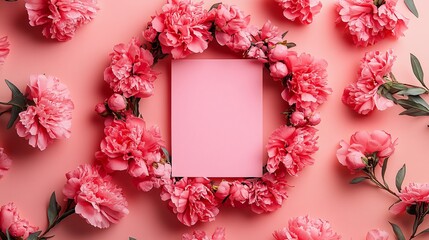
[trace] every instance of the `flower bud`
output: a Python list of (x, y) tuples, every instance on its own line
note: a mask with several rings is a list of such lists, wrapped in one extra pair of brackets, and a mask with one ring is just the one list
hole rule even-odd
[(282, 44), (277, 44), (274, 48), (270, 50), (269, 56), (269, 60), (273, 62), (283, 61), (287, 58), (288, 52), (288, 47)]
[(219, 185), (217, 191), (216, 190), (215, 196), (220, 199), (225, 199), (230, 193), (230, 187), (229, 182), (225, 181), (222, 181)]
[(313, 115), (308, 118), (308, 123), (313, 126), (317, 125), (321, 122), (321, 118), (319, 113), (314, 113)]
[(294, 126), (299, 126), (305, 124), (306, 122), (304, 115), (304, 113), (296, 111), (291, 114), (290, 121)]
[(288, 72), (288, 68), (287, 67), (284, 63), (280, 62), (275, 62), (275, 63), (270, 65), (270, 76), (271, 76), (276, 79), (276, 80), (281, 79), (287, 76)]
[(127, 102), (126, 98), (119, 94), (115, 93), (109, 98), (107, 102), (108, 106), (112, 111), (117, 112), (125, 110), (127, 107)]

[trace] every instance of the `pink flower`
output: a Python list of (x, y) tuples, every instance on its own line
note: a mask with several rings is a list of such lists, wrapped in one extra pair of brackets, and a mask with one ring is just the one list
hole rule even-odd
[(8, 55), (10, 51), (9, 47), (10, 45), (8, 41), (8, 37), (6, 36), (0, 38), (0, 65), (2, 65), (5, 61), (5, 60)]
[(194, 230), (192, 234), (188, 233), (183, 234), (182, 239), (183, 240), (226, 240), (225, 233), (225, 229), (223, 228), (218, 227), (210, 238), (204, 231), (198, 230)]
[[(384, 131), (380, 130), (376, 130), (371, 132), (363, 131), (359, 131), (352, 135), (350, 139), (350, 143), (348, 143), (343, 140), (340, 143), (340, 147), (337, 151), (336, 155), (338, 160), (342, 165), (347, 167), (352, 173), (364, 168), (368, 165), (374, 166), (377, 162), (381, 166), (386, 158), (390, 157), (394, 153), (396, 141), (392, 141), (391, 135)], [(372, 158), (374, 154), (377, 159)]]
[(11, 236), (16, 238), (25, 239), (32, 233), (37, 231), (38, 227), (31, 226), (27, 220), (21, 219), (17, 211), (17, 209), (14, 203), (9, 203), (1, 207), (0, 212), (0, 230), (5, 234), (7, 230)]
[(207, 178), (186, 178), (186, 177), (170, 185), (164, 185), (161, 194), (162, 201), (168, 201), (170, 206), (175, 214), (176, 214), (179, 221), (188, 226), (192, 226), (198, 222), (207, 222), (214, 221), (215, 217), (219, 212), (218, 207), (220, 203), (213, 194), (210, 182)]
[(123, 94), (126, 98), (133, 97), (144, 98), (153, 95), (154, 87), (153, 83), (156, 79), (156, 72), (151, 69), (154, 62), (154, 59), (151, 53), (147, 50), (141, 47), (134, 37), (127, 45), (123, 44), (119, 44), (114, 47), (114, 52), (110, 54), (111, 60), (110, 66), (105, 69), (104, 74), (104, 79), (115, 93)]
[(4, 153), (4, 149), (0, 147), (0, 180), (3, 177), (6, 172), (7, 171), (9, 170), (12, 164), (12, 160), (10, 159), (6, 153)]
[(110, 226), (110, 223), (117, 223), (122, 218), (129, 213), (127, 206), (128, 204), (122, 192), (122, 189), (112, 183), (110, 176), (101, 176), (97, 168), (88, 164), (81, 165), (76, 169), (67, 173), (66, 175), (67, 181), (63, 189), (63, 193), (67, 199), (71, 199), (76, 203), (75, 212), (83, 218), (90, 224), (95, 227), (102, 228), (106, 228)]
[(147, 28), (143, 31), (143, 36), (146, 41), (150, 42), (154, 42), (154, 41), (157, 36), (157, 31), (153, 28), (151, 23), (149, 23)]
[(141, 176), (134, 178), (134, 181), (138, 188), (142, 191), (147, 192), (154, 188), (159, 188), (163, 186), (163, 185), (167, 185), (172, 184), (171, 173), (171, 166), (168, 162), (167, 164), (162, 158), (159, 162), (155, 162), (148, 166), (148, 176)]
[(389, 234), (385, 231), (376, 229), (372, 229), (374, 230), (369, 231), (366, 236), (366, 240), (388, 240), (389, 236)]
[(313, 126), (318, 125), (321, 121), (320, 114), (316, 112), (314, 112), (309, 109), (305, 109), (304, 112), (296, 111), (291, 114), (289, 119), (292, 126), (298, 127), (302, 127), (306, 125)]
[(399, 194), (400, 202), (393, 205), (390, 209), (391, 213), (398, 214), (404, 212), (409, 206), (416, 205), (421, 203), (428, 204), (429, 202), (429, 183), (410, 183), (409, 185), (405, 186)]
[(212, 41), (212, 36), (209, 30), (212, 23), (206, 10), (203, 9), (202, 2), (195, 3), (190, 0), (168, 0), (166, 4), (162, 8), (162, 12), (153, 18), (151, 22), (152, 26), (159, 34), (158, 38), (162, 48), (163, 53), (167, 54), (171, 54), (174, 59), (183, 58), (193, 53), (202, 53), (208, 46), (208, 42)]
[(103, 101), (103, 103), (98, 103), (95, 107), (95, 112), (102, 116), (107, 116), (108, 112), (107, 111), (106, 105)]
[(286, 82), (286, 87), (282, 93), (282, 97), (291, 106), (295, 104), (297, 110), (302, 111), (305, 109), (315, 110), (327, 100), (328, 95), (332, 93), (332, 89), (327, 86), (327, 62), (322, 59), (317, 59), (310, 55), (305, 53), (298, 56), (291, 54), (287, 57), (291, 67), (290, 71), (292, 75), (291, 79)]
[(275, 62), (282, 61), (286, 63), (288, 55), (290, 52), (288, 49), (288, 47), (282, 44), (276, 44), (269, 52), (269, 59), (271, 62)]
[(312, 127), (308, 127), (296, 128), (283, 125), (272, 133), (266, 146), (268, 154), (267, 168), (268, 172), (273, 173), (280, 169), (280, 165), (284, 166), (289, 174), (293, 176), (299, 172), (305, 167), (314, 163), (314, 159), (310, 156), (318, 150), (317, 143), (316, 129)]
[(229, 203), (234, 207), (236, 203), (244, 204), (244, 203), (248, 201), (249, 195), (249, 188), (246, 184), (236, 180), (237, 181), (230, 182), (226, 181), (222, 181), (219, 185), (217, 190), (215, 194), (216, 197), (223, 201), (227, 198)]
[(275, 231), (273, 235), (276, 240), (334, 240), (338, 240), (342, 238), (332, 230), (330, 223), (322, 219), (312, 219), (307, 216), (303, 217), (299, 217), (293, 218), (289, 220), (288, 227), (280, 230)]
[(377, 6), (373, 0), (339, 0), (337, 8), (339, 16), (337, 23), (343, 25), (347, 33), (351, 35), (353, 41), (356, 46), (365, 46), (372, 45), (384, 38), (388, 36), (392, 36), (396, 37), (403, 36), (403, 32), (407, 29), (408, 19), (401, 15), (396, 9), (397, 0), (387, 0)]
[(76, 30), (81, 26), (90, 22), (95, 17), (95, 13), (98, 11), (97, 2), (96, 0), (26, 0), (25, 6), (27, 10), (29, 18), (29, 22), (31, 26), (43, 26), (43, 35), (47, 38), (56, 39), (59, 41), (66, 41), (71, 39), (74, 35)]
[(318, 0), (276, 0), (277, 3), (282, 7), (283, 11), (283, 15), (288, 19), (292, 21), (298, 21), (304, 24), (310, 24), (313, 20), (313, 16), (320, 12), (322, 7), (322, 3)]
[(282, 79), (288, 75), (289, 71), (288, 72), (288, 67), (282, 62), (276, 62), (272, 64), (271, 64), (269, 68), (270, 72), (270, 76), (274, 78), (274, 80), (278, 80)]
[(51, 76), (41, 75), (30, 75), (30, 82), (27, 87), (26, 93), (27, 97), (31, 104), (27, 109), (19, 114), (19, 120), (16, 125), (16, 129), (19, 136), (29, 140), (29, 144), (34, 147), (38, 147), (40, 150), (44, 150), (54, 140), (68, 138), (71, 136), (71, 127), (72, 111), (74, 107), (67, 86), (60, 82), (58, 78)]
[(127, 107), (127, 102), (126, 98), (119, 94), (115, 93), (109, 97), (109, 98), (107, 102), (108, 105), (111, 110), (117, 112), (125, 110)]
[(266, 212), (271, 212), (276, 210), (281, 207), (284, 200), (288, 197), (286, 191), (288, 185), (286, 181), (284, 173), (270, 174), (272, 173), (264, 173), (263, 177), (252, 183), (249, 192), (249, 200), (248, 202), (251, 207), (252, 211), (259, 214)]

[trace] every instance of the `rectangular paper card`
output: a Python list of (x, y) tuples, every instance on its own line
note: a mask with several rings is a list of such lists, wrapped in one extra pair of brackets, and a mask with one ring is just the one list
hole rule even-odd
[(195, 59), (191, 60), (172, 60), (171, 106), (172, 124), (172, 174), (176, 177), (258, 177), (262, 176), (263, 145), (263, 104), (263, 81), (262, 64), (254, 60), (244, 59)]

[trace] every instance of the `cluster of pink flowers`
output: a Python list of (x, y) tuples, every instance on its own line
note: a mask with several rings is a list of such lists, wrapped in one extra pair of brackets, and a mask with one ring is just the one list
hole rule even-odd
[(358, 80), (352, 83), (345, 88), (342, 97), (342, 102), (360, 114), (365, 115), (376, 109), (380, 110), (384, 110), (394, 105), (392, 101), (381, 96), (378, 92), (379, 87), (388, 81), (386, 79), (392, 69), (393, 64), (396, 58), (391, 49), (385, 52), (373, 51), (366, 53), (361, 62), (360, 68), (358, 72)]
[(288, 223), (288, 227), (275, 231), (273, 235), (276, 240), (330, 240), (338, 240), (342, 238), (331, 228), (330, 223), (322, 219), (314, 219), (307, 216), (303, 216), (290, 219)]
[(4, 175), (6, 171), (8, 171), (12, 164), (12, 161), (4, 151), (4, 149), (0, 147), (0, 180)]
[(349, 143), (343, 140), (340, 143), (340, 148), (338, 149), (336, 154), (339, 162), (353, 173), (363, 169), (369, 166), (373, 166), (378, 163), (381, 166), (384, 160), (392, 155), (395, 150), (396, 140), (392, 141), (391, 135), (384, 131), (376, 130), (371, 132), (363, 131), (358, 131), (350, 137)]
[(43, 34), (46, 38), (55, 39), (59, 41), (66, 41), (71, 39), (74, 35), (76, 30), (83, 25), (89, 23), (95, 16), (98, 9), (96, 0), (72, 0), (74, 1), (66, 0), (26, 0), (25, 6), (28, 12), (29, 22), (31, 26), (43, 26)]
[(322, 3), (318, 0), (275, 0), (283, 10), (284, 17), (292, 21), (298, 21), (304, 24), (308, 24), (312, 23), (314, 15), (320, 12), (322, 7)]
[(0, 65), (2, 65), (5, 61), (5, 60), (8, 55), (10, 51), (9, 47), (10, 45), (8, 41), (8, 37), (6, 36), (0, 38)]
[(390, 211), (395, 214), (398, 214), (406, 211), (407, 207), (409, 207), (413, 205), (422, 204), (429, 204), (429, 184), (427, 183), (410, 183), (409, 185), (405, 186), (399, 194), (400, 202), (397, 203), (390, 208)]
[[(246, 57), (256, 59), (264, 63), (268, 62), (268, 55), (269, 51), (282, 41), (282, 38), (279, 31), (278, 27), (274, 25), (268, 20), (260, 30), (251, 28), (249, 30), (254, 40), (250, 48), (245, 53)], [(288, 51), (282, 51), (284, 55)]]
[(40, 150), (44, 150), (54, 140), (68, 138), (71, 136), (71, 127), (72, 111), (74, 108), (67, 86), (60, 82), (58, 78), (41, 74), (30, 76), (30, 81), (27, 87), (26, 94), (30, 105), (23, 111), (19, 113), (19, 120), (16, 125), (16, 129), (19, 136), (29, 140), (29, 144), (34, 147), (38, 147)]
[(408, 19), (398, 12), (396, 9), (397, 0), (385, 0), (381, 1), (367, 0), (339, 0), (337, 8), (339, 16), (337, 23), (344, 26), (347, 33), (352, 37), (353, 41), (356, 46), (365, 46), (372, 45), (384, 38), (390, 36), (398, 37), (404, 35), (403, 32), (407, 29)]
[(7, 231), (11, 237), (22, 239), (27, 239), (30, 234), (37, 231), (39, 227), (35, 227), (30, 225), (29, 221), (20, 217), (16, 207), (14, 203), (10, 203), (1, 207), (0, 212), (0, 229), (2, 233), (6, 234)]
[(182, 240), (226, 240), (225, 233), (225, 229), (223, 228), (217, 228), (210, 238), (204, 231), (198, 230), (194, 230), (191, 235), (191, 233), (186, 233), (182, 235)]

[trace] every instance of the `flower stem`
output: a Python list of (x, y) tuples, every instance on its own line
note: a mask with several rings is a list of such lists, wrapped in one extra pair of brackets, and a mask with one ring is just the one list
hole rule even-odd
[(394, 192), (389, 188), (380, 182), (373, 173), (364, 171), (366, 174), (375, 185), (380, 188), (399, 199), (400, 199), (397, 193)]
[(71, 206), (67, 206), (67, 208), (64, 213), (60, 216), (48, 226), (48, 227), (38, 238), (38, 240), (45, 239), (47, 238), (45, 237), (50, 231), (51, 230), (63, 220), (69, 216), (75, 213), (75, 208), (67, 209)]

